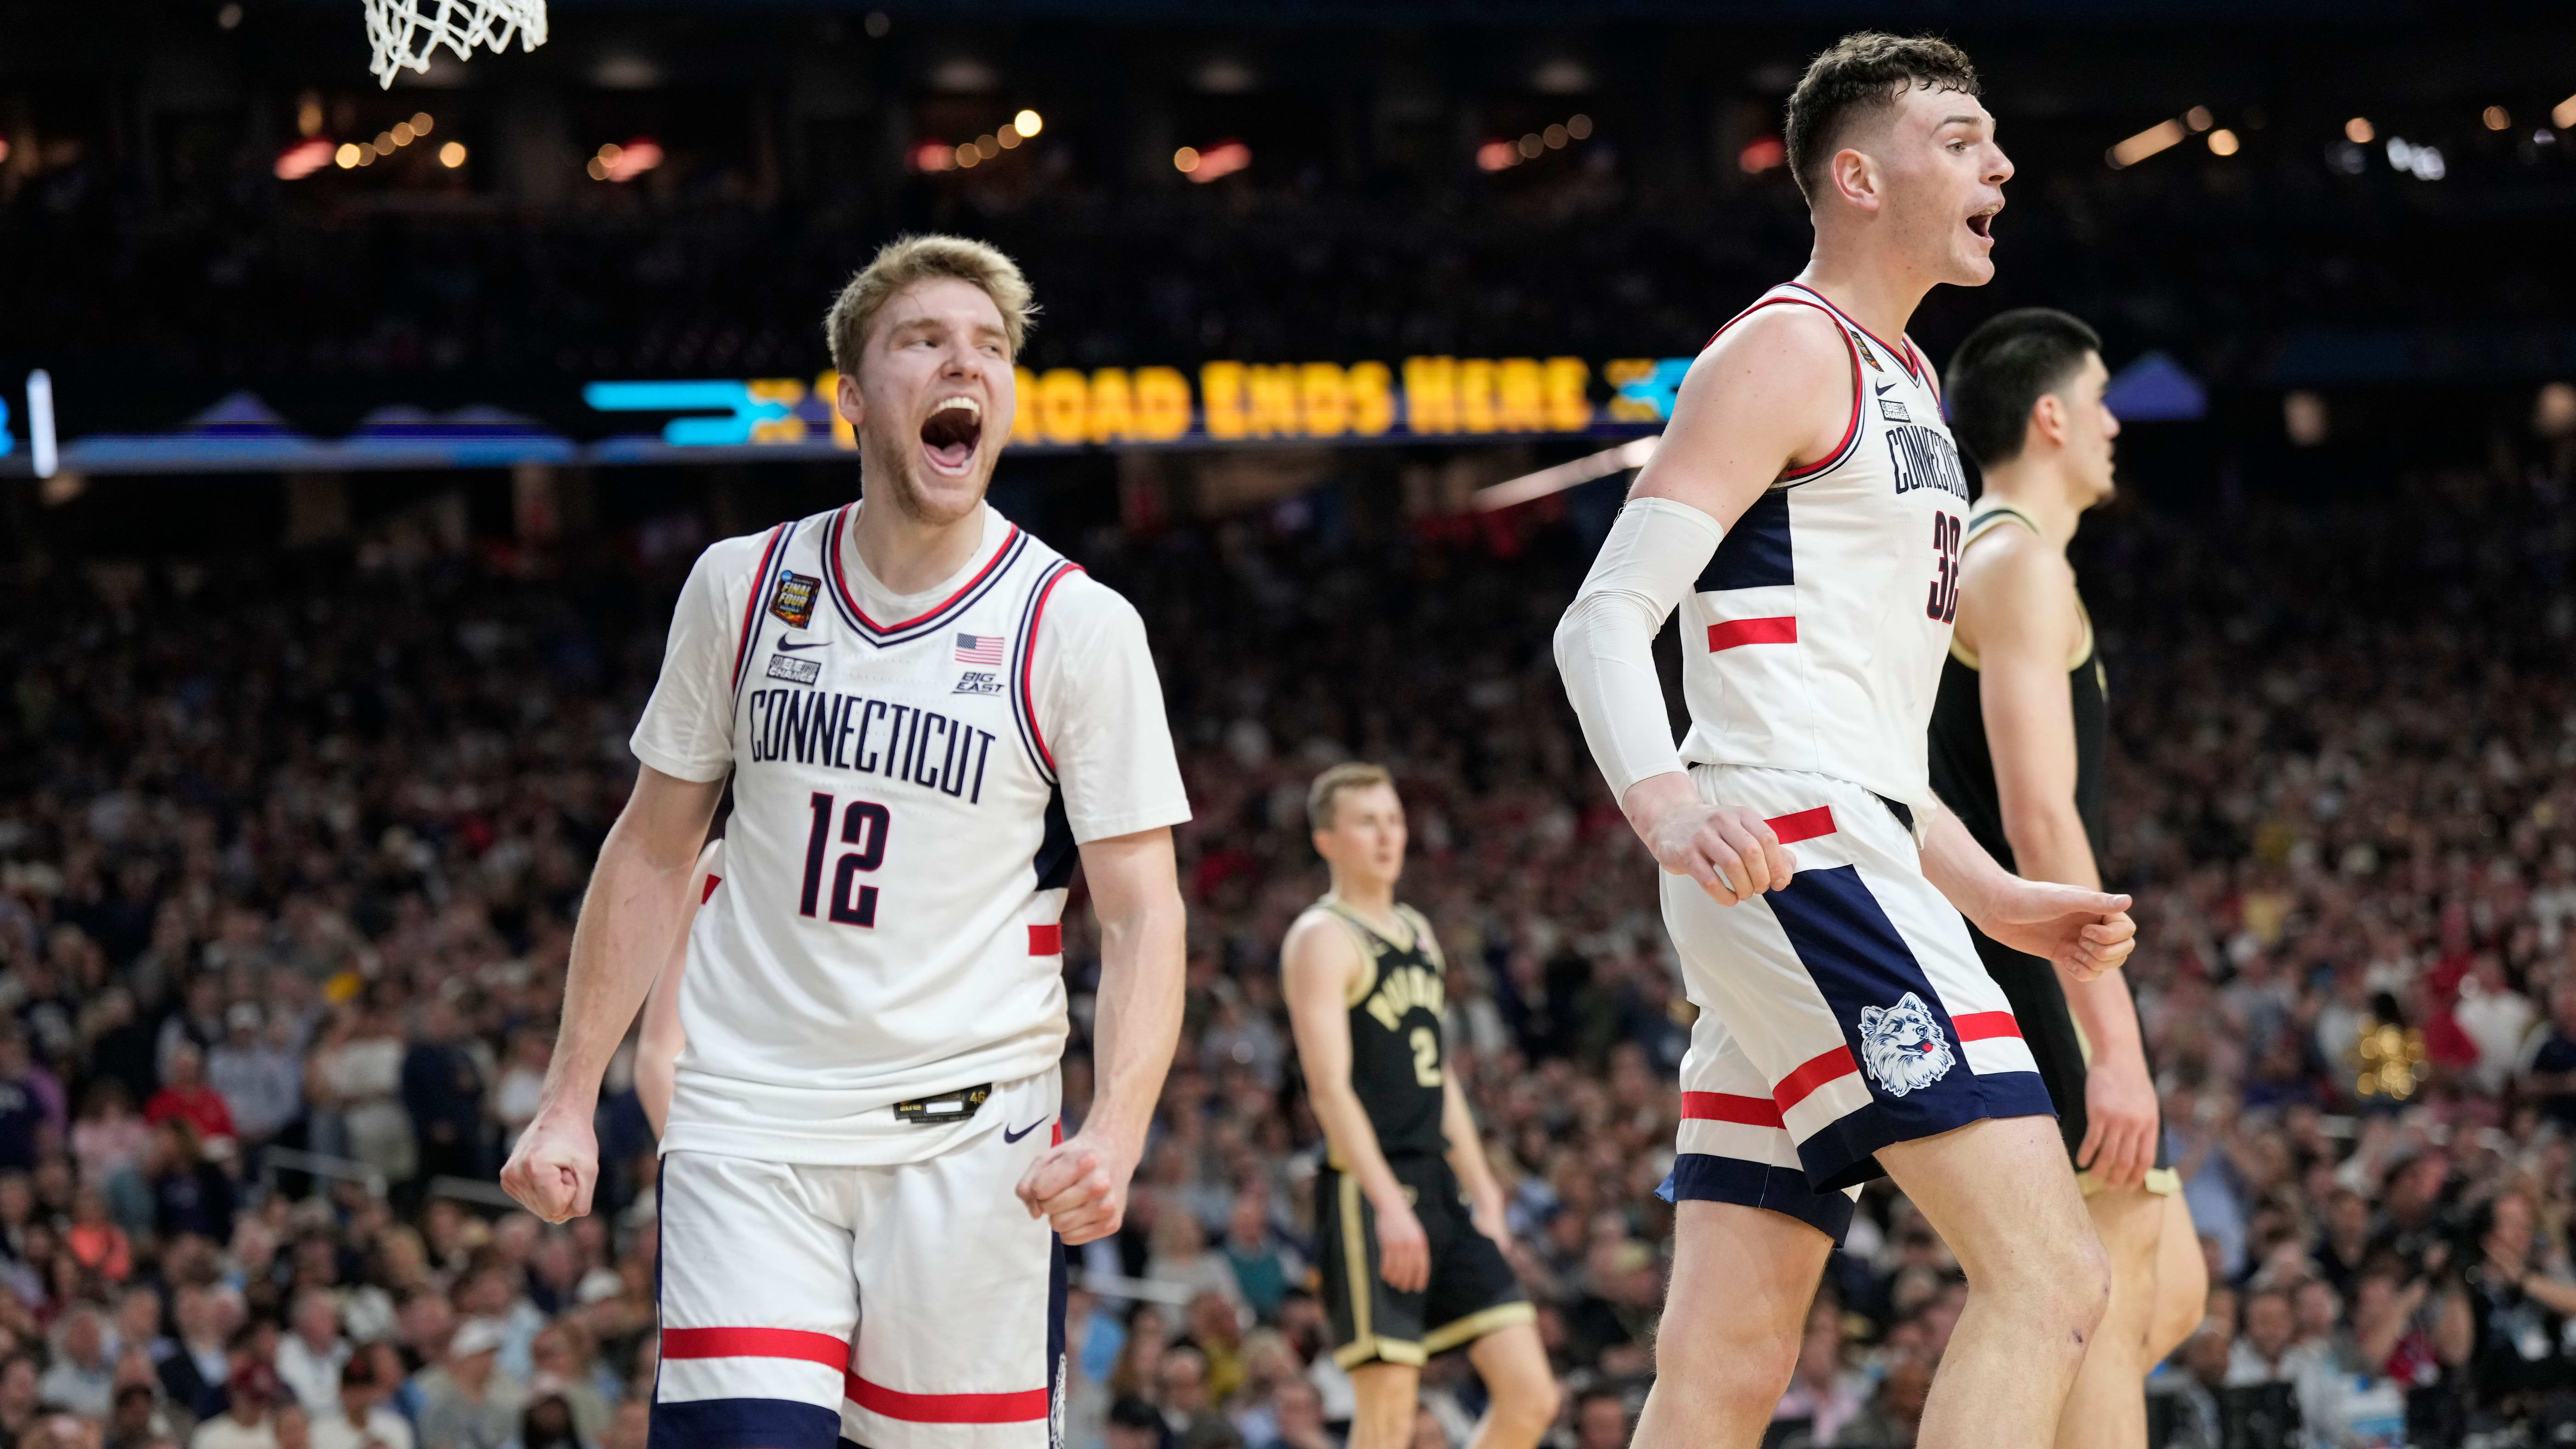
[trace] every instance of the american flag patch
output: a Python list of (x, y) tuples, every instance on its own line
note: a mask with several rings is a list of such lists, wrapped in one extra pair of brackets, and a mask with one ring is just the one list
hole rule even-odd
[(1005, 637), (960, 633), (956, 635), (955, 660), (960, 663), (986, 665), (1000, 665), (1003, 661)]

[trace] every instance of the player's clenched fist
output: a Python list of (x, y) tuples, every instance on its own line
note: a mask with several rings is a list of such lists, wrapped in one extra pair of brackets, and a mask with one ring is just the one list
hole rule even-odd
[(541, 1112), (520, 1135), (500, 1180), (511, 1196), (546, 1223), (560, 1223), (590, 1213), (598, 1169), (595, 1134), (587, 1114)]
[(2127, 912), (2131, 897), (2062, 884), (2016, 879), (1978, 926), (1999, 943), (2050, 961), (2079, 980), (2092, 980), (2123, 964), (2135, 948), (2136, 926)]
[(1111, 1151), (1078, 1135), (1041, 1153), (1024, 1174), (1016, 1190), (1032, 1218), (1045, 1216), (1066, 1244), (1076, 1246), (1115, 1234), (1122, 1225), (1134, 1155)]
[(1733, 905), (1767, 891), (1786, 888), (1795, 870), (1794, 858), (1757, 810), (1745, 806), (1707, 805), (1692, 798), (1688, 804), (1666, 810), (1656, 820), (1645, 841), (1659, 863), (1667, 872), (1689, 876), (1720, 904)]

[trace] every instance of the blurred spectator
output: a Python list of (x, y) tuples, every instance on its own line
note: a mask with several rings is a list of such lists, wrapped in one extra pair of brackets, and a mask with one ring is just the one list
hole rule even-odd
[(208, 1144), (233, 1141), (239, 1134), (229, 1105), (221, 1093), (204, 1079), (205, 1054), (195, 1042), (183, 1040), (168, 1051), (164, 1086), (146, 1103), (146, 1122), (158, 1126), (177, 1120), (192, 1128), (197, 1140)]
[(223, 1099), (239, 1137), (249, 1146), (263, 1145), (302, 1114), (302, 1061), (283, 1039), (288, 1034), (283, 1020), (270, 1030), (260, 1005), (247, 1001), (236, 1002), (226, 1013), (226, 1037), (205, 1054), (205, 1080)]
[(1246, 1186), (1235, 1195), (1221, 1252), (1245, 1303), (1261, 1321), (1275, 1321), (1290, 1283), (1303, 1281), (1306, 1266), (1271, 1226), (1267, 1195), (1257, 1186)]
[(315, 1286), (294, 1296), (288, 1332), (280, 1338), (275, 1365), (279, 1378), (290, 1395), (317, 1421), (334, 1411), (342, 1396), (344, 1368), (352, 1361), (352, 1346), (341, 1336), (338, 1305), (328, 1290)]
[(201, 1423), (190, 1441), (190, 1449), (284, 1449), (274, 1430), (274, 1413), (283, 1392), (272, 1369), (254, 1360), (235, 1368), (227, 1384), (228, 1405), (224, 1413)]
[(1624, 1397), (1616, 1391), (1605, 1388), (1594, 1388), (1577, 1395), (1573, 1407), (1573, 1449), (1625, 1449), (1633, 1425)]
[(482, 1141), (484, 1072), (464, 1040), (462, 1021), (454, 1007), (442, 998), (434, 998), (421, 1009), (419, 1031), (403, 1061), (401, 1071), (402, 1095), (418, 1147), (420, 1171), (425, 1175), (478, 1179), (488, 1177), (486, 1152)]
[(423, 1449), (503, 1449), (518, 1436), (527, 1402), (524, 1391), (498, 1372), (498, 1361), (505, 1335), (499, 1322), (480, 1318), (467, 1320), (457, 1327), (443, 1361), (420, 1374), (419, 1442)]
[(55, 1335), (53, 1362), (37, 1384), (38, 1396), (47, 1404), (58, 1405), (90, 1419), (103, 1419), (108, 1413), (114, 1390), (114, 1364), (109, 1352), (105, 1325), (95, 1308), (77, 1303), (65, 1313)]

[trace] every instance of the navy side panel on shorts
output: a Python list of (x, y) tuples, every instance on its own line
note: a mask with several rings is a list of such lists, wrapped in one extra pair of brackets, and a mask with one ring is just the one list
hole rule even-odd
[(1798, 1144), (1809, 1178), (1819, 1191), (1848, 1186), (1883, 1175), (1873, 1154), (1886, 1144), (1936, 1135), (1983, 1118), (2054, 1114), (2044, 1083), (2033, 1071), (1980, 1076), (1968, 1065), (1960, 1032), (1915, 956), (1854, 866), (1800, 870), (1787, 887), (1764, 898), (1831, 1009), (1873, 1100)]

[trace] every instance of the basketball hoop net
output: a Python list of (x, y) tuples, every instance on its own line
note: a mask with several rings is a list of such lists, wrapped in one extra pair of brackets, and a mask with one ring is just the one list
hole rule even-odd
[(546, 0), (364, 0), (367, 30), (372, 52), (371, 71), (388, 90), (400, 68), (426, 73), (432, 52), (442, 43), (464, 61), (477, 44), (500, 53), (516, 34), (523, 50), (532, 50), (547, 40)]

